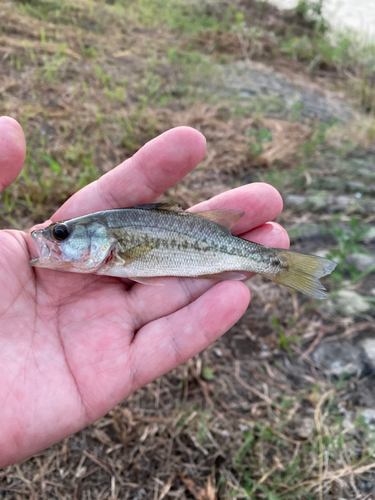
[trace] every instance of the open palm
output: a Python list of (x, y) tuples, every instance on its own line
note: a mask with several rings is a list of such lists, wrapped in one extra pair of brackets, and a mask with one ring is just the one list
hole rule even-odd
[[(29, 260), (36, 256), (30, 236), (22, 232), (3, 230), (0, 236), (0, 467), (22, 459), (47, 447), (98, 419), (128, 394), (188, 359), (206, 347), (232, 326), (244, 312), (249, 302), (249, 290), (242, 282), (229, 281), (214, 285), (206, 280), (167, 278), (163, 287), (135, 284), (130, 287), (123, 279), (64, 273), (30, 267)], [(106, 209), (131, 206), (152, 201), (196, 166), (205, 154), (205, 141), (201, 134), (187, 127), (180, 127), (169, 131), (147, 144), (132, 158), (77, 193), (61, 207), (51, 220), (56, 221)], [(233, 234), (270, 246), (288, 247), (288, 238), (284, 230), (275, 223), (266, 223), (280, 213), (282, 205), (280, 196), (272, 187), (264, 184), (253, 184), (227, 192), (199, 205), (199, 209), (230, 208), (246, 211), (246, 215), (233, 228)], [(0, 121), (0, 187), (4, 188), (17, 176), (23, 163), (25, 146), (22, 130), (14, 120), (3, 117)]]

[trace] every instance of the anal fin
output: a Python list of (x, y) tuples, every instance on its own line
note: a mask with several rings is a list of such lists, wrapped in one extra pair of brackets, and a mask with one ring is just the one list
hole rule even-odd
[(241, 281), (249, 279), (250, 275), (245, 274), (247, 273), (242, 273), (235, 271), (224, 271), (224, 272), (208, 275), (203, 275), (197, 276), (197, 278), (206, 279), (217, 281), (223, 281), (232, 280)]
[(157, 278), (153, 277), (130, 277), (127, 279), (129, 279), (138, 283), (150, 286), (157, 286), (161, 287), (165, 286), (165, 283), (163, 283), (160, 281), (160, 277)]

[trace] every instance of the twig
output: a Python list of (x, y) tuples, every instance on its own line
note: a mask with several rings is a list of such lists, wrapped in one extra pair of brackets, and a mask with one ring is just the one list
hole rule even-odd
[(112, 477), (113, 473), (108, 467), (104, 464), (96, 457), (85, 450), (83, 450), (83, 454), (91, 460), (98, 465), (104, 470)]
[(115, 476), (118, 481), (119, 481), (121, 485), (125, 485), (123, 480), (116, 471), (112, 471), (102, 462), (96, 457), (85, 450), (83, 450), (83, 454), (86, 456), (104, 470), (111, 476)]
[(284, 434), (274, 430), (272, 430), (272, 433), (289, 442), (298, 445), (300, 445), (307, 442), (309, 440), (301, 440), (301, 441), (293, 439), (289, 437)]
[(304, 352), (302, 354), (301, 358), (307, 358), (309, 355), (315, 348), (323, 338), (327, 332), (322, 329), (321, 329), (319, 333), (316, 336), (314, 340), (310, 345), (308, 349)]
[(303, 352), (301, 357), (306, 359), (319, 343), (322, 340), (326, 333), (330, 333), (336, 329), (336, 325), (321, 325), (320, 327), (320, 331), (316, 336), (314, 340), (310, 345), (308, 349), (304, 352)]
[(344, 338), (350, 336), (352, 333), (362, 331), (368, 329), (372, 331), (374, 328), (375, 324), (370, 322), (363, 322), (355, 324), (353, 326), (347, 329), (341, 334), (336, 337), (339, 338)]
[(267, 478), (275, 472), (279, 467), (278, 463), (277, 465), (276, 463), (269, 471), (264, 474), (261, 478), (253, 487), (251, 493), (254, 493), (259, 486), (264, 482), (265, 482)]
[(319, 500), (323, 500), (323, 440), (321, 423), (320, 419), (321, 413), (321, 408), (327, 398), (334, 393), (332, 389), (323, 394), (318, 403), (315, 409), (314, 414), (315, 423), (317, 430), (318, 434), (319, 452)]
[(244, 387), (251, 392), (256, 395), (267, 403), (277, 408), (281, 409), (281, 406), (274, 402), (267, 396), (265, 395), (255, 388), (247, 384), (239, 375), (240, 369), (239, 361), (235, 361), (235, 377), (238, 382)]

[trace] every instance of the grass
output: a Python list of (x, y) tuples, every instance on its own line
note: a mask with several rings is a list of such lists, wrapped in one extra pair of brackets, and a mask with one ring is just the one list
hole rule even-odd
[(361, 243), (368, 233), (369, 228), (362, 226), (358, 218), (352, 218), (349, 222), (348, 226), (343, 228), (335, 225), (333, 220), (334, 227), (332, 228), (332, 232), (338, 243), (337, 248), (330, 250), (327, 257), (338, 263), (338, 269), (332, 275), (333, 280), (341, 283), (345, 277), (349, 277), (351, 282), (355, 283), (359, 277), (365, 277), (370, 271), (365, 273), (364, 276), (353, 266), (348, 264), (347, 261), (348, 256), (352, 254), (366, 254), (366, 247)]
[[(7, 37), (10, 53), (2, 62), (5, 88), (0, 103), (0, 112), (19, 118), (27, 137), (28, 149), (25, 167), (17, 182), (4, 191), (0, 199), (2, 227), (27, 228), (46, 219), (69, 196), (137, 151), (144, 143), (170, 127), (181, 124), (195, 126), (207, 136), (208, 154), (197, 169), (162, 198), (189, 206), (225, 190), (256, 180), (268, 181), (285, 194), (326, 197), (348, 195), (344, 187), (321, 191), (329, 177), (339, 177), (343, 186), (360, 175), (347, 156), (373, 142), (374, 124), (368, 116), (353, 124), (309, 122), (306, 134), (303, 104), (293, 102), (282, 117), (283, 98), (264, 94), (251, 98), (239, 98), (237, 93), (220, 94), (222, 70), (239, 63), (253, 64), (257, 60), (303, 75), (326, 71), (328, 88), (332, 88), (331, 74), (335, 72), (337, 88), (357, 96), (369, 107), (373, 99), (364, 72), (372, 70), (372, 47), (360, 52), (353, 37), (341, 35), (333, 39), (318, 10), (310, 20), (311, 3), (302, 1), (292, 21), (264, 2), (243, 3), (125, 0), (112, 2), (35, 0), (6, 5), (0, 27), (0, 38)], [(358, 398), (373, 386), (372, 380), (334, 380), (315, 371), (303, 354), (326, 333), (344, 337), (355, 319), (341, 315), (329, 317), (315, 304), (274, 284), (255, 278), (252, 307), (227, 336), (189, 362), (137, 392), (94, 425), (20, 465), (0, 472), (0, 492), (5, 496), (63, 498), (154, 498), (191, 498), (192, 482), (207, 496), (212, 484), (219, 499), (305, 499), (355, 494), (357, 479), (373, 481), (374, 430), (360, 417)], [(338, 271), (325, 284), (339, 290), (343, 279), (350, 279), (360, 290), (369, 273), (362, 275), (346, 264), (347, 255), (369, 250), (363, 238), (372, 213), (350, 213), (345, 209), (336, 214), (304, 208), (298, 211), (287, 206), (279, 221), (289, 227), (305, 228), (306, 224), (326, 228), (330, 240), (316, 241), (301, 249), (312, 253), (328, 245), (332, 256), (339, 261)], [(295, 130), (295, 145), (287, 155), (282, 147), (290, 141), (289, 130)], [(275, 147), (279, 154), (265, 162), (264, 156)], [(298, 249), (301, 233), (295, 232), (293, 240)], [(367, 202), (372, 198), (364, 193), (360, 201)], [(348, 81), (344, 75), (349, 71), (355, 76)], [(274, 26), (264, 23), (273, 16)]]
[[(243, 432), (243, 443), (235, 457), (235, 463), (239, 473), (243, 479), (243, 487), (223, 494), (223, 498), (242, 498), (257, 499), (261, 493), (266, 498), (274, 499), (315, 498), (319, 498), (319, 491), (329, 494), (330, 479), (334, 477), (343, 478), (347, 475), (359, 472), (363, 463), (374, 453), (374, 434), (363, 420), (355, 422), (350, 430), (345, 429), (345, 417), (337, 409), (337, 401), (332, 390), (321, 393), (321, 387), (318, 394), (313, 386), (309, 391), (304, 392), (303, 397), (312, 400), (316, 400), (315, 407), (311, 406), (309, 416), (304, 418), (304, 422), (293, 417), (291, 410), (304, 403), (298, 398), (285, 398), (284, 410), (274, 414), (272, 419), (263, 418), (261, 423), (253, 423), (250, 429)], [(299, 438), (298, 434), (290, 438), (290, 430), (294, 425), (305, 425), (308, 435)], [(364, 446), (361, 450), (362, 457), (358, 459), (357, 448), (362, 433), (368, 437), (362, 442)], [(324, 469), (319, 470), (318, 456), (324, 456)], [(340, 462), (343, 468), (333, 471), (330, 466)], [(221, 479), (225, 491), (228, 485)]]

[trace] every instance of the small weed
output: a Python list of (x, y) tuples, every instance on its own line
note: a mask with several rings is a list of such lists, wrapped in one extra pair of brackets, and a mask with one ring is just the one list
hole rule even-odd
[(263, 50), (263, 44), (262, 37), (264, 37), (264, 30), (256, 26), (250, 26), (246, 23), (244, 14), (241, 12), (237, 12), (235, 16), (235, 21), (231, 28), (231, 32), (236, 33), (241, 46), (243, 57), (246, 60), (262, 54)]
[(264, 144), (272, 141), (272, 131), (264, 127), (260, 128), (255, 128), (247, 129), (245, 132), (246, 137), (250, 138), (251, 141), (249, 145), (250, 150), (253, 154), (258, 155), (262, 154), (264, 151)]
[(290, 119), (292, 121), (299, 121), (299, 120), (301, 117), (302, 110), (303, 110), (305, 106), (304, 103), (300, 102), (295, 102), (292, 106), (291, 114)]
[(199, 411), (197, 412), (198, 414), (195, 420), (195, 424), (197, 427), (197, 434), (198, 442), (203, 446), (209, 441), (208, 434), (207, 430), (208, 430), (209, 423), (212, 417), (212, 413), (211, 410), (207, 410), (203, 411)]
[(10, 195), (10, 191), (7, 187), (2, 193), (2, 198), (4, 203), (5, 209), (6, 212), (11, 213), (13, 210), (16, 204), (16, 199), (15, 199)]
[(94, 58), (98, 55), (94, 47), (88, 45), (87, 47), (85, 44), (80, 44), (81, 52), (82, 55), (89, 58)]
[(204, 2), (200, 3), (182, 4), (184, 3), (175, 2), (173, 8), (168, 9), (167, 15), (169, 26), (172, 30), (182, 31), (192, 33), (197, 33), (204, 30), (221, 31), (228, 31), (232, 24), (236, 15), (236, 7), (231, 5), (228, 6), (224, 13), (219, 12), (215, 13), (215, 9), (209, 9), (207, 5)]
[(299, 0), (296, 7), (296, 11), (297, 15), (303, 18), (303, 19), (312, 23), (316, 31), (322, 34), (327, 32), (328, 28), (328, 24), (323, 15), (323, 0)]
[(244, 441), (242, 446), (238, 452), (235, 458), (235, 462), (239, 465), (241, 465), (246, 455), (250, 450), (255, 442), (256, 438), (253, 432), (247, 430), (244, 434)]
[(116, 87), (113, 91), (107, 88), (104, 88), (104, 92), (108, 99), (112, 101), (116, 101), (125, 102), (127, 95), (126, 91), (124, 88), (120, 87)]
[(299, 337), (293, 335), (287, 336), (284, 332), (279, 323), (278, 319), (275, 317), (276, 318), (272, 318), (271, 322), (274, 327), (278, 333), (279, 339), (278, 345), (279, 349), (283, 350), (288, 353), (289, 357), (293, 355), (293, 352), (291, 347), (292, 345), (300, 342), (300, 341)]
[(235, 117), (239, 117), (246, 116), (250, 115), (253, 111), (253, 106), (251, 105), (244, 106), (244, 105), (236, 103), (234, 107), (234, 112), (233, 112)]
[(103, 86), (103, 88), (108, 89), (109, 85), (112, 81), (112, 77), (109, 74), (105, 73), (101, 66), (100, 66), (97, 64), (94, 65), (94, 70), (95, 74), (97, 77), (101, 82)]
[(194, 64), (202, 62), (205, 59), (203, 55), (196, 51), (182, 51), (174, 47), (168, 50), (167, 56), (169, 61), (173, 64), (181, 64), (179, 65), (188, 64)]
[(42, 26), (40, 30), (41, 39), (41, 43), (44, 45), (46, 42), (45, 30)]
[(119, 124), (121, 132), (120, 140), (122, 144), (129, 152), (131, 154), (138, 150), (142, 146), (144, 142), (157, 135), (158, 123), (156, 117), (150, 114), (146, 107), (147, 101), (147, 96), (140, 96), (140, 101), (136, 109), (127, 116), (119, 118)]
[(320, 147), (324, 144), (326, 137), (327, 131), (332, 127), (338, 123), (336, 119), (328, 123), (321, 123), (315, 128), (310, 140), (305, 142), (301, 147), (301, 149), (305, 157), (308, 158), (312, 156), (316, 151)]
[[(358, 280), (359, 277), (363, 277), (361, 273), (356, 270), (355, 266), (349, 265), (347, 262), (347, 257), (352, 254), (361, 253), (359, 254), (367, 253), (361, 242), (368, 232), (368, 228), (362, 227), (359, 220), (352, 217), (347, 228), (339, 227), (334, 223), (330, 233), (334, 235), (338, 243), (338, 247), (329, 251), (326, 257), (333, 260), (338, 264), (335, 270), (331, 275), (332, 280), (342, 284), (343, 279), (349, 275), (351, 280)], [(364, 274), (365, 276), (368, 272)]]
[(143, 78), (140, 83), (140, 90), (143, 90), (148, 99), (152, 101), (156, 101), (155, 100), (159, 94), (162, 83), (161, 77), (155, 73), (151, 71), (146, 71)]
[(62, 171), (58, 163), (47, 155), (43, 155), (43, 158), (56, 173), (60, 175), (62, 174)]
[[(29, 157), (28, 162), (26, 162), (25, 167), (23, 171), (26, 182), (30, 187), (34, 186), (34, 190), (29, 193), (25, 193), (24, 197), (27, 202), (27, 207), (31, 212), (34, 204), (35, 203), (43, 203), (50, 198), (53, 191), (53, 187), (56, 183), (58, 178), (61, 173), (61, 169), (56, 162), (47, 156), (43, 155), (37, 160), (33, 158)], [(50, 172), (46, 172), (46, 167), (42, 168), (43, 164), (42, 157), (51, 168)], [(30, 169), (36, 180), (38, 188), (36, 190), (34, 183), (30, 174), (29, 175)]]
[(59, 70), (61, 66), (65, 63), (66, 57), (64, 53), (66, 47), (64, 44), (61, 48), (61, 50), (52, 56), (43, 55), (42, 58), (44, 65), (43, 70), (42, 68), (40, 80), (46, 80), (50, 82), (54, 82), (58, 80), (59, 76), (58, 70)]
[(206, 365), (203, 370), (203, 371), (202, 375), (204, 379), (210, 381), (210, 380), (214, 380), (215, 378), (214, 372), (210, 366)]
[(49, 21), (52, 14), (54, 17), (59, 17), (62, 11), (65, 7), (64, 2), (60, 2), (44, 0), (29, 0), (31, 1), (20, 2), (18, 6), (20, 13), (36, 18), (43, 21)]
[(309, 61), (314, 58), (314, 51), (313, 45), (311, 40), (306, 34), (301, 37), (294, 37), (288, 40), (281, 43), (281, 47), (285, 54), (291, 57), (295, 60)]

